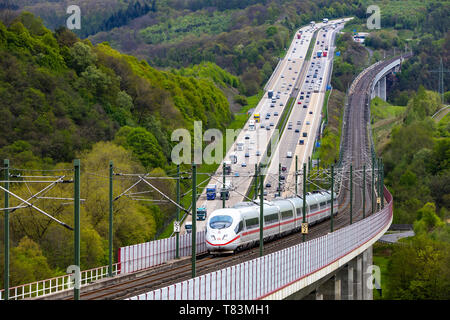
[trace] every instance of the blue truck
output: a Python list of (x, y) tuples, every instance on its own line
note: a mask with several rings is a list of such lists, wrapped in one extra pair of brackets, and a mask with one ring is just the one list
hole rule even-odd
[(207, 200), (215, 200), (217, 191), (216, 185), (215, 184), (211, 184), (207, 186), (206, 191)]

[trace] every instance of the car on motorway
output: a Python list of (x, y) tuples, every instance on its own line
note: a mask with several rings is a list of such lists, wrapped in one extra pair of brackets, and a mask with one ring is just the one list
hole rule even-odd
[(274, 125), (273, 121), (272, 123), (271, 121), (270, 126), (273, 127)]
[(261, 154), (259, 150), (256, 151), (256, 156), (260, 156)]
[(307, 137), (307, 132), (303, 132), (302, 136), (303, 134), (303, 137)]
[(292, 67), (289, 67), (289, 70), (292, 70)]
[(278, 116), (279, 115), (278, 112), (274, 112), (274, 116)]
[(295, 131), (296, 133), (300, 132), (298, 128), (296, 128)]
[(265, 128), (264, 124), (262, 124), (261, 123), (260, 128)]
[(286, 157), (288, 158), (292, 158), (292, 152), (290, 151), (288, 151)]
[(265, 187), (267, 188), (271, 188), (271, 183), (266, 183)]
[(283, 106), (283, 103), (281, 101), (279, 105), (282, 106)]
[(301, 120), (297, 120), (297, 125), (301, 125)]
[(247, 166), (245, 162), (242, 162), (241, 166), (244, 167), (246, 167)]
[(309, 114), (313, 114), (313, 111), (309, 111)]
[(295, 80), (295, 77), (292, 77), (292, 80)]
[(310, 122), (308, 121), (306, 121), (306, 125), (310, 125)]
[(246, 152), (245, 154), (245, 158), (246, 156), (248, 159), (249, 155), (249, 152)]
[(305, 103), (305, 105), (303, 105), (303, 108), (307, 108), (308, 107)]
[(250, 139), (250, 135), (248, 134), (246, 134), (245, 137), (246, 140), (249, 140)]
[(280, 176), (280, 180), (285, 180), (285, 176), (281, 175)]
[(269, 131), (270, 130), (270, 126), (266, 126), (266, 130)]
[(281, 166), (281, 171), (285, 172), (287, 169), (287, 167), (285, 166)]
[(284, 75), (281, 75), (281, 78), (284, 78)]
[(303, 103), (300, 101), (298, 101), (299, 106), (301, 104)]
[(239, 177), (240, 176), (239, 172), (235, 172), (234, 175), (235, 177)]
[(300, 139), (302, 140), (299, 140), (299, 145), (304, 145), (304, 140)]

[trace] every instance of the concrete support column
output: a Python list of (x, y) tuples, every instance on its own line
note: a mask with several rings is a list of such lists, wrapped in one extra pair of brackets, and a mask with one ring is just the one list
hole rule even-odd
[(373, 264), (372, 247), (369, 247), (363, 254), (363, 287), (363, 298), (361, 299), (368, 300), (373, 300), (373, 290), (368, 284), (369, 277), (371, 276), (367, 271), (369, 266)]
[(343, 270), (342, 275), (342, 299), (345, 300), (353, 300), (354, 298), (353, 294), (354, 290), (354, 269), (355, 261), (354, 259), (350, 261), (349, 261), (347, 265)]
[(342, 298), (342, 275), (340, 271), (336, 273), (336, 274), (334, 277), (334, 300), (341, 300)]
[(380, 80), (381, 82), (381, 96), (380, 96), (383, 101), (386, 101), (386, 76), (385, 76)]
[(378, 81), (377, 84), (377, 96), (380, 97), (381, 97), (380, 90), (380, 86), (381, 88), (380, 83), (380, 81)]
[(354, 292), (356, 292), (356, 299), (358, 300), (362, 300), (362, 282), (363, 278), (362, 269), (362, 255), (358, 255), (356, 258), (356, 263), (354, 283)]

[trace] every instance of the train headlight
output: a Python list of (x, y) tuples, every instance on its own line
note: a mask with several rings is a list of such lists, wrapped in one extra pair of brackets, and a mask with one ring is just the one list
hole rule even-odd
[(214, 235), (211, 235), (211, 237), (213, 240), (217, 240), (216, 239)]

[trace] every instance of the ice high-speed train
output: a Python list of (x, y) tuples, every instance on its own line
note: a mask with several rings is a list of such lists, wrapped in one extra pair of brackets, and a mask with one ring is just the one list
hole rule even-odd
[[(257, 204), (250, 202), (241, 202), (230, 208), (225, 208), (216, 210), (209, 215), (206, 222), (206, 244), (207, 248), (210, 253), (234, 252), (235, 250), (253, 246), (259, 239), (259, 226), (260, 208)], [(303, 217), (303, 202), (302, 198), (296, 197), (280, 199), (272, 201), (264, 201), (263, 210), (264, 221), (263, 222), (263, 234), (264, 240), (282, 236), (296, 230), (300, 230)], [(312, 192), (306, 194), (306, 221), (310, 226), (326, 219), (330, 217), (331, 211), (331, 192)], [(333, 214), (338, 214), (338, 203), (336, 194), (333, 195), (334, 203)]]

